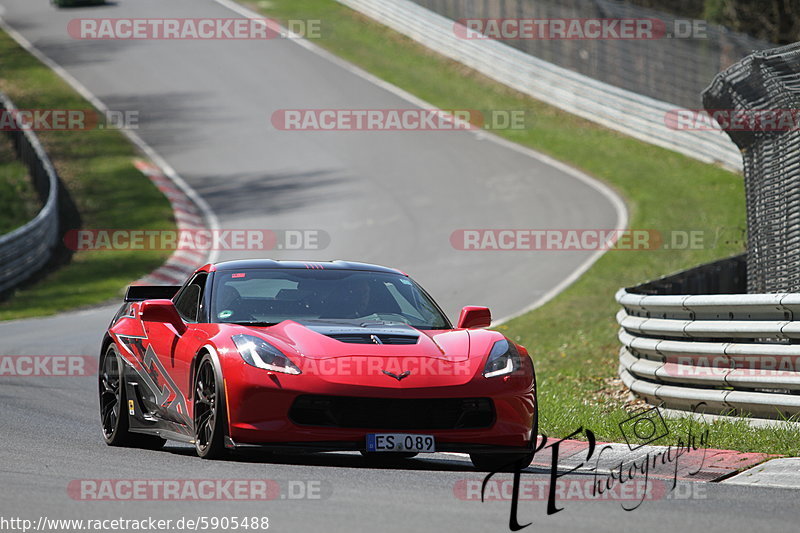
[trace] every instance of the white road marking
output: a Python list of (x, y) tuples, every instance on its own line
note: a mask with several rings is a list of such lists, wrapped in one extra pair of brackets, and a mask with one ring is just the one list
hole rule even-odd
[[(553, 167), (591, 187), (607, 198), (616, 211), (617, 219), (615, 230), (622, 231), (628, 227), (628, 212), (622, 199), (609, 187), (595, 178), (567, 164), (529, 148), (514, 143), (485, 130), (479, 130), (472, 133), (479, 138), (488, 140)], [(377, 77), (318, 46), (281, 26), (281, 33), (290, 37), (292, 41), (313, 53), (419, 107), (427, 109), (437, 109), (435, 106), (400, 88)], [(518, 312), (493, 321), (492, 326), (497, 326), (543, 305), (549, 301), (579, 278), (604, 254), (606, 250), (597, 250), (575, 269), (571, 274), (529, 305)], [(245, 17), (257, 20), (265, 17), (231, 0), (213, 0), (217, 3)]]
[[(219, 223), (217, 217), (208, 204), (163, 158), (134, 131), (123, 128), (119, 130), (155, 164), (160, 167), (166, 176), (188, 197), (195, 203), (202, 213), (209, 230), (219, 230)], [(0, 27), (6, 32), (22, 47), (57, 74), (85, 99), (91, 103), (96, 109), (104, 114), (109, 113), (109, 108), (85, 86), (56, 62), (51, 59), (38, 49), (20, 33), (15, 30), (0, 16)], [(208, 262), (213, 263), (217, 261), (219, 254), (218, 250), (209, 251)]]

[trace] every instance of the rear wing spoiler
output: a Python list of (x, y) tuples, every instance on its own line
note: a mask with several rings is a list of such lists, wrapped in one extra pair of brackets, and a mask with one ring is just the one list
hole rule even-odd
[(182, 286), (175, 286), (159, 285), (155, 286), (141, 285), (130, 285), (127, 289), (124, 300), (127, 302), (140, 301), (154, 299), (172, 299), (181, 287)]

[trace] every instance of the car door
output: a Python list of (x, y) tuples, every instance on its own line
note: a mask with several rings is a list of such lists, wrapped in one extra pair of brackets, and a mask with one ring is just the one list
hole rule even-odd
[(188, 405), (189, 389), (189, 365), (198, 345), (197, 330), (194, 326), (203, 319), (204, 311), (202, 303), (208, 277), (207, 273), (199, 272), (174, 296), (173, 301), (180, 317), (187, 325), (186, 331), (180, 334), (169, 324), (154, 322), (145, 322), (144, 327), (148, 342), (145, 357), (145, 369), (150, 381), (147, 385), (153, 392), (152, 400), (156, 415), (161, 419), (191, 427), (191, 412)]

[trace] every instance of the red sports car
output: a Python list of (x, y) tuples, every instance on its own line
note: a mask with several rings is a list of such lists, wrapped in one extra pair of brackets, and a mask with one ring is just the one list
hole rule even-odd
[(529, 465), (537, 422), (534, 368), (526, 350), (488, 327), (492, 318), (487, 307), (464, 307), (455, 328), (434, 301), (417, 283), (399, 270), (360, 263), (337, 261), (316, 263), (263, 260), (240, 260), (206, 265), (195, 272), (183, 286), (131, 286), (104, 339), (99, 368), (99, 394), (103, 434), (108, 445), (159, 448), (168, 439), (195, 444), (199, 457), (212, 458), (233, 450), (256, 447), (273, 451), (302, 450), (313, 452), (351, 450), (373, 457), (404, 457), (440, 451), (467, 452), (478, 469), (497, 469), (510, 464)]

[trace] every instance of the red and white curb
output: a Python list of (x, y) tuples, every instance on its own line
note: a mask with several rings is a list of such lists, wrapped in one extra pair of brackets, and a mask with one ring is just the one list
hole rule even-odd
[[(134, 164), (138, 170), (148, 177), (170, 202), (179, 231), (208, 229), (206, 225), (200, 209), (170, 178), (165, 175), (159, 167), (145, 160), (135, 159)], [(162, 266), (133, 284), (159, 284), (180, 285), (198, 268), (208, 262), (209, 255), (206, 251), (180, 249), (175, 251)]]
[[(565, 440), (558, 443), (557, 470), (560, 474), (616, 476), (621, 472), (632, 479), (641, 477), (645, 461), (648, 465), (647, 472), (648, 479), (682, 483), (701, 482), (719, 482), (729, 484), (782, 488), (800, 488), (800, 458), (788, 458), (762, 453), (746, 453), (731, 450), (659, 446), (646, 445), (631, 450), (627, 444), (597, 442), (589, 456), (589, 442), (574, 440)], [(549, 445), (559, 440), (550, 439), (547, 447), (537, 452), (531, 465), (530, 469), (552, 471), (553, 449)], [(468, 458), (468, 454), (448, 453), (446, 455)]]
[[(724, 480), (779, 456), (761, 453), (747, 453), (729, 450), (705, 448), (690, 449), (665, 446), (655, 446), (647, 445), (631, 450), (627, 444), (597, 442), (590, 457), (588, 441), (566, 440), (559, 444), (557, 464), (559, 471), (568, 471), (576, 468), (576, 472), (590, 472), (608, 473), (619, 469), (621, 463), (626, 471), (629, 465), (635, 464), (640, 465), (648, 458), (650, 464), (649, 476), (654, 479), (676, 479), (680, 481), (715, 482)], [(531, 466), (552, 468), (552, 448), (548, 447), (538, 451)], [(548, 445), (557, 440), (549, 440)]]

